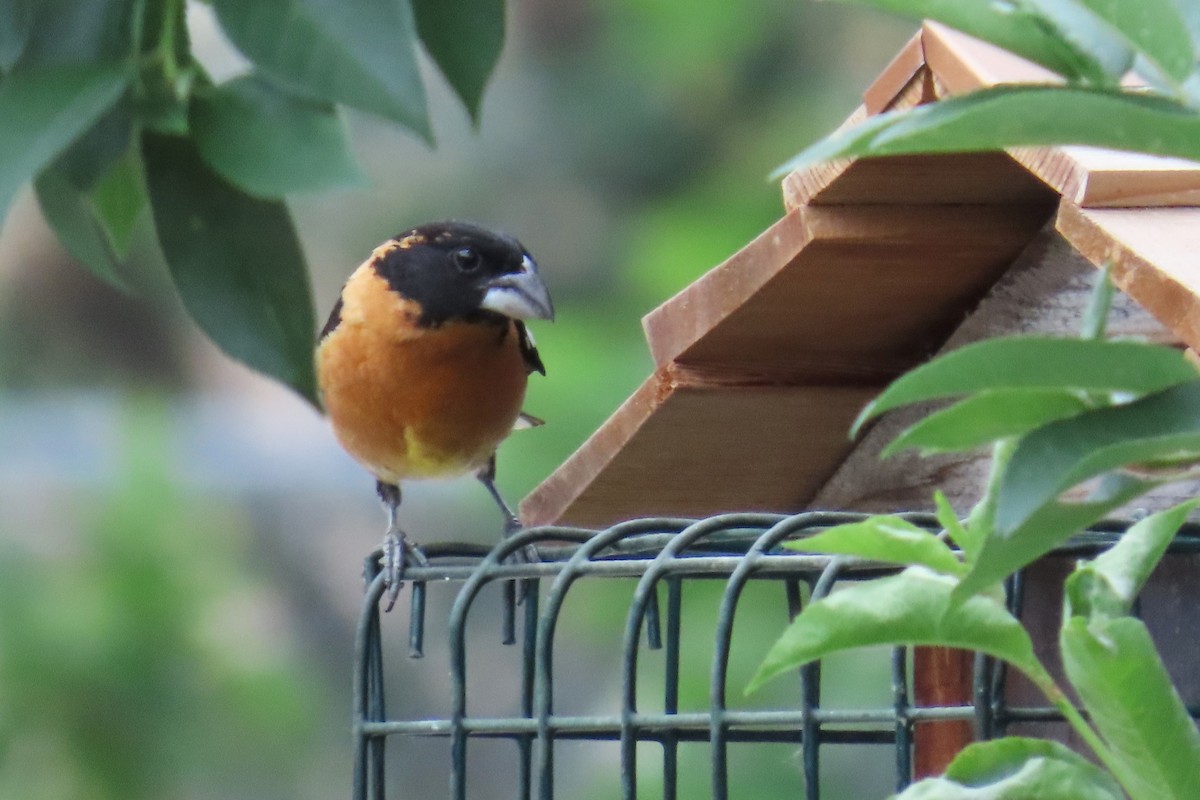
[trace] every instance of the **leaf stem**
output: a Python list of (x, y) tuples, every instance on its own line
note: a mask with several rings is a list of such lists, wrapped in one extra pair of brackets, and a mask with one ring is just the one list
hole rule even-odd
[(1096, 340), (1102, 340), (1105, 336), (1107, 321), (1113, 297), (1114, 289), (1111, 279), (1112, 261), (1108, 260), (1096, 277), (1095, 283), (1084, 316), (1081, 333), (1081, 338)]
[(168, 85), (174, 88), (178, 74), (178, 64), (175, 56), (177, 19), (183, 8), (184, 0), (167, 0), (164, 9), (162, 30), (158, 48), (161, 55), (164, 75)]
[(131, 40), (133, 47), (134, 54), (137, 55), (141, 53), (143, 33), (144, 32), (146, 9), (146, 0), (137, 0), (133, 6), (131, 14)]
[(1018, 439), (1014, 436), (996, 442), (993, 446), (992, 462), (988, 479), (983, 496), (972, 509), (968, 517), (967, 524), (976, 540), (982, 543), (992, 536), (994, 532), (995, 516), (1000, 486), (1009, 463), (1016, 449)]
[(1041, 679), (1034, 678), (1038, 687), (1048, 699), (1063, 715), (1065, 719), (1095, 754), (1109, 772), (1124, 786), (1130, 786), (1131, 780), (1123, 763), (1116, 757), (1093, 727), (1082, 715), (1061, 689), (1047, 675)]

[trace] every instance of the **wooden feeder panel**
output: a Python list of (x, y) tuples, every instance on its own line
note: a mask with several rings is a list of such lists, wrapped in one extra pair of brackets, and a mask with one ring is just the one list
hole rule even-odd
[[(526, 524), (606, 525), (636, 516), (666, 514), (697, 516), (732, 510), (799, 511), (821, 494), (822, 487), (854, 450), (845, 433), (858, 410), (889, 380), (936, 352), (1050, 219), (1070, 245), (1094, 264), (1112, 263), (1115, 283), (1185, 343), (1200, 344), (1200, 271), (1193, 265), (1200, 246), (1200, 209), (1173, 207), (1200, 201), (1200, 164), (1079, 147), (1011, 149), (1002, 153), (943, 154), (829, 162), (794, 172), (782, 181), (786, 215), (733, 256), (646, 316), (643, 323), (657, 371), (568, 460), (520, 505)], [(871, 114), (909, 107), (1000, 83), (1053, 81), (1057, 78), (1035, 65), (940, 25), (927, 23), (864, 94), (864, 105), (846, 122), (851, 125)]]

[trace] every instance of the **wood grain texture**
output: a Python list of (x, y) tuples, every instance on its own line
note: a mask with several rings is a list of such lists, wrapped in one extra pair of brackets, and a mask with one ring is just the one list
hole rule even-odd
[(1086, 207), (1200, 206), (1200, 164), (1188, 160), (1134, 153), (1117, 152), (1091, 147), (1078, 146), (1059, 148), (1062, 152), (1074, 160), (1087, 174), (1081, 191), (1070, 198), (1075, 204)]
[(1062, 78), (1042, 67), (1003, 49), (936, 22), (926, 21), (921, 28), (922, 48), (926, 63), (938, 78), (941, 85), (951, 94), (960, 94), (1003, 83), (1049, 84), (1062, 83)]
[(643, 318), (643, 325), (653, 358), (658, 366), (666, 366), (690, 345), (700, 339), (731, 314), (744, 305), (775, 276), (793, 262), (801, 251), (811, 240), (811, 231), (800, 209), (789, 213), (724, 262), (711, 270)]
[[(790, 210), (806, 204), (1027, 202), (1039, 182), (1080, 207), (1140, 207), (1200, 205), (1200, 163), (1188, 160), (1122, 152), (1084, 146), (1014, 147), (1001, 154), (944, 154), (852, 160), (842, 159), (804, 167), (789, 174), (782, 182), (785, 207)], [(838, 130), (850, 127), (868, 115), (906, 108), (1000, 84), (1025, 83), (1062, 83), (1052, 72), (987, 43), (936, 23), (927, 22), (864, 94), (864, 103)]]
[(586, 526), (607, 526), (626, 519), (649, 515), (703, 516), (736, 510), (785, 511), (800, 509), (851, 448), (846, 435), (851, 420), (879, 387), (803, 386), (745, 383), (742, 379), (695, 373), (674, 366), (658, 371), (556, 471), (521, 502), (520, 515), (526, 525), (558, 523)]
[[(965, 514), (980, 496), (990, 463), (988, 452), (922, 458), (912, 451), (901, 453), (881, 462), (878, 453), (898, 434), (924, 416), (934, 406), (925, 404), (892, 411), (875, 423), (812, 501), (813, 508), (854, 510), (878, 513), (933, 509), (932, 491), (940, 487), (960, 514)], [(941, 352), (992, 337), (1016, 334), (1074, 335), (1078, 330), (1089, 299), (1097, 270), (1050, 226), (1038, 234), (1013, 265), (946, 342)], [(1110, 316), (1109, 333), (1114, 336), (1133, 337), (1169, 344), (1178, 343), (1178, 338), (1128, 296), (1117, 293)], [(1149, 502), (1155, 507), (1165, 507), (1170, 501), (1170, 494)]]
[[(913, 691), (915, 703), (922, 707), (958, 706), (971, 703), (973, 698), (972, 682), (974, 654), (970, 651), (941, 647), (916, 647), (913, 651)], [(959, 751), (974, 740), (973, 724), (968, 719), (917, 724), (914, 729), (914, 779), (919, 780), (923, 778), (942, 774)]]
[(1094, 208), (1155, 207), (1200, 205), (1200, 164), (1181, 159), (1113, 151), (1087, 146), (1066, 146), (1055, 148), (1016, 147), (1008, 151), (1015, 160), (1062, 195), (1064, 199), (1078, 206)]
[[(807, 203), (816, 195), (838, 179), (849, 166), (855, 162), (851, 159), (836, 159), (817, 163), (791, 172), (782, 179), (781, 186), (785, 211), (789, 212)], [(864, 105), (860, 105), (836, 130), (841, 131), (852, 127), (868, 117), (869, 113)]]
[[(941, 180), (952, 179), (953, 169), (914, 176), (911, 169), (890, 178), (885, 166), (890, 163), (902, 164), (913, 159), (902, 157), (864, 160), (838, 159), (813, 164), (790, 172), (781, 182), (785, 209), (789, 210), (812, 203), (893, 202), (882, 196), (889, 191), (902, 202), (915, 191), (921, 197), (921, 190), (934, 190), (928, 196), (936, 196)], [(838, 128), (838, 132), (852, 127), (868, 116), (883, 111), (900, 110), (935, 101), (938, 97), (930, 71), (922, 66), (894, 93), (882, 94), (884, 88), (893, 88), (893, 80), (878, 81), (867, 93), (875, 92), (881, 106), (876, 110), (871, 108), (872, 100), (864, 94), (865, 102)], [(948, 192), (953, 199), (931, 200), (926, 202), (973, 202), (959, 199), (953, 192)], [(928, 183), (905, 181), (913, 177), (924, 177), (933, 179)], [(875, 164), (885, 167), (877, 175)], [(848, 181), (850, 185), (849, 193), (844, 186)], [(905, 74), (903, 62), (899, 74)], [(863, 172), (867, 173), (865, 182), (861, 176)]]
[(871, 115), (878, 114), (894, 106), (897, 97), (902, 96), (915, 82), (919, 85), (924, 82), (919, 76), (925, 67), (925, 58), (923, 48), (922, 33), (918, 32), (905, 45), (866, 90), (862, 94), (864, 106)]
[(578, 518), (565, 515), (568, 510), (612, 462), (614, 458), (633, 438), (640, 428), (661, 404), (660, 373), (655, 373), (648, 378), (570, 457), (520, 502), (518, 514), (524, 525), (546, 525)]
[[(911, 40), (863, 95), (864, 102), (836, 129), (836, 133), (849, 129), (868, 117), (886, 111), (906, 109), (937, 100), (937, 95), (931, 73), (924, 65), (919, 33)], [(815, 164), (792, 171), (781, 182), (785, 209), (789, 211), (817, 200), (833, 184), (840, 183), (846, 170), (859, 162), (853, 159), (836, 159)]]
[[(878, 453), (898, 434), (937, 405), (925, 404), (894, 411), (875, 423), (812, 501), (811, 508), (847, 509), (877, 513), (933, 509), (932, 492), (941, 488), (959, 514), (964, 516), (980, 497), (991, 463), (987, 451), (923, 458), (910, 451), (881, 462)], [(943, 351), (997, 336), (1035, 333), (1069, 335), (1079, 330), (1096, 275), (1095, 268), (1058, 233), (1049, 227), (1041, 232), (947, 342)], [(973, 659), (970, 653), (954, 649), (914, 647), (913, 700), (920, 706), (967, 705), (972, 702)], [(1032, 568), (1025, 583), (1027, 594), (1025, 613), (1039, 656), (1057, 669), (1057, 613), (1061, 606), (1061, 575), (1047, 576), (1044, 562)], [(974, 738), (970, 722), (923, 724), (914, 729), (914, 770), (917, 778), (940, 774), (952, 758)], [(1176, 345), (1177, 338), (1130, 298), (1117, 293), (1109, 321), (1109, 334)], [(1186, 485), (1165, 487), (1135, 502), (1138, 509), (1161, 510), (1196, 494), (1200, 481)], [(1017, 673), (1011, 671), (1006, 700), (1012, 706), (1034, 706), (1045, 700)], [(1017, 725), (1008, 732), (1051, 737), (1079, 748), (1065, 724)], [(1198, 671), (1176, 656), (1176, 676), (1187, 676), (1186, 691), (1195, 696)], [(1134, 509), (1126, 507), (1115, 516), (1128, 516)], [(1175, 622), (1161, 625), (1182, 627), (1176, 615)], [(1170, 585), (1159, 590), (1171, 594)]]
[(643, 322), (655, 363), (721, 366), (754, 373), (799, 375), (824, 381), (876, 382), (906, 368), (936, 347), (1026, 244), (1051, 212), (1046, 206), (961, 206), (845, 207), (806, 207), (792, 212), (746, 248), (646, 316)]
[(567, 523), (598, 526), (646, 514), (704, 515), (734, 509), (801, 510), (850, 450), (844, 436), (855, 414), (886, 380), (923, 358), (948, 335), (1037, 230), (1050, 211), (1044, 206), (920, 206), (912, 207), (813, 207), (794, 211), (730, 259), (645, 318), (645, 328), (659, 369), (616, 413), (522, 504), (522, 518), (529, 524)]
[(1200, 164), (1188, 160), (1135, 153), (1120, 152), (1087, 146), (1065, 146), (1056, 148), (1014, 148), (1010, 151), (1016, 160), (1056, 189), (1067, 200), (1080, 207), (1148, 207), (1200, 205)]
[(883, 157), (816, 165), (790, 174), (784, 181), (785, 206), (790, 210), (805, 205), (945, 205), (960, 204), (987, 205), (1048, 203), (1053, 201), (1056, 193), (1028, 169), (1004, 153), (940, 154)]
[[(1017, 161), (1071, 202), (1083, 207), (1130, 207), (1200, 205), (1200, 162), (1083, 146), (1059, 147), (1017, 147), (1008, 151)], [(970, 36), (928, 21), (922, 28), (922, 49), (928, 68), (934, 73), (938, 94), (960, 94), (1000, 84), (1025, 83), (1061, 83), (1061, 79), (1046, 69)]]
[(1063, 202), (1057, 217), (1057, 228), (1074, 247), (1094, 264), (1100, 265), (1111, 262), (1114, 284), (1134, 299), (1191, 348), (1200, 345), (1200, 227), (1200, 209), (1188, 208), (1124, 209), (1083, 209)]

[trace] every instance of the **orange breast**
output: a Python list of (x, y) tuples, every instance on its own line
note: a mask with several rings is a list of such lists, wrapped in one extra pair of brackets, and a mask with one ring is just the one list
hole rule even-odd
[(317, 370), (323, 400), (335, 433), (343, 447), (378, 478), (392, 483), (411, 478), (449, 477), (480, 468), (512, 429), (523, 402), (527, 374), (514, 327), (452, 322), (429, 330), (415, 326), (418, 309), (395, 292), (366, 264), (355, 272), (344, 289), (340, 325), (323, 340), (317, 351)]

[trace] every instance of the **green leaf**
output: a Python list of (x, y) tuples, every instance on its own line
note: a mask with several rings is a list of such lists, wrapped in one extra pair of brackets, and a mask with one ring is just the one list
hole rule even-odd
[[(1161, 97), (1128, 91), (1035, 85), (1001, 85), (904, 111), (882, 113), (818, 142), (775, 171), (779, 177), (805, 165), (840, 158), (946, 152), (990, 151), (1015, 146), (1052, 145), (1089, 145), (1200, 160), (1200, 115), (1180, 104)], [(1097, 119), (1106, 119), (1106, 125), (1095, 125)]]
[(964, 598), (998, 583), (1013, 572), (1030, 564), (1076, 533), (1103, 518), (1114, 510), (1154, 487), (1158, 483), (1120, 474), (1104, 479), (1090, 498), (1080, 503), (1052, 502), (1042, 507), (1015, 530), (995, 533), (985, 540), (979, 554), (955, 591), (956, 598)]
[(1106, 577), (1128, 609), (1165, 553), (1175, 535), (1193, 510), (1200, 504), (1200, 500), (1190, 500), (1165, 510), (1150, 515), (1131, 526), (1115, 545), (1092, 560), (1087, 567)]
[(1065, 746), (1049, 740), (1014, 737), (970, 744), (954, 758), (943, 777), (922, 780), (895, 796), (895, 800), (1037, 800), (1121, 800), (1124, 796), (1119, 786), (1108, 774)]
[(1200, 3), (1195, 0), (1172, 0), (1172, 3), (1176, 8), (1183, 22), (1185, 30), (1194, 43), (1200, 43)]
[(960, 549), (967, 564), (974, 561), (982, 544), (980, 538), (967, 526), (963, 525), (944, 493), (940, 489), (934, 491), (935, 514), (938, 521), (947, 532), (952, 540)]
[(1052, 33), (1056, 40), (1067, 45), (1071, 54), (1080, 66), (1081, 76), (1085, 82), (1101, 85), (1116, 86), (1134, 64), (1134, 52), (1127, 39), (1077, 0), (1027, 0), (1016, 5), (1018, 12), (1028, 14)]
[(362, 184), (365, 180), (350, 151), (344, 123), (334, 106), (286, 95), (258, 76), (249, 75), (234, 79), (210, 91), (198, 92), (193, 99), (190, 118), (192, 136), (202, 156), (223, 177), (251, 194), (262, 197), (280, 197), (293, 192), (314, 191), (342, 185)]
[(156, 0), (144, 4), (142, 9), (143, 17), (139, 24), (141, 35), (139, 45), (141, 52), (157, 51), (156, 55), (166, 61), (174, 59), (173, 68), (181, 67), (190, 55), (190, 41), (186, 21), (186, 0)]
[(503, 48), (505, 32), (505, 0), (412, 0), (418, 33), (428, 52), (464, 103), (473, 120), (478, 122), (483, 91)]
[(127, 92), (88, 129), (75, 140), (55, 161), (55, 165), (76, 188), (89, 191), (101, 181), (120, 159), (133, 149), (134, 131), (133, 105)]
[(188, 134), (188, 109), (193, 88), (210, 84), (207, 73), (192, 57), (184, 3), (179, 0), (161, 0), (145, 5), (140, 48), (154, 57), (141, 59), (137, 99), (137, 112), (141, 127), (159, 133), (182, 135)]
[(1098, 341), (1030, 336), (1019, 336), (985, 340), (956, 349), (910, 371), (896, 380), (860, 414), (852, 429), (854, 433), (868, 420), (888, 410), (917, 402), (985, 391), (1019, 389), (1102, 391), (1146, 393), (1194, 380), (1200, 375), (1179, 351), (1167, 347), (1122, 341)]
[(1082, 768), (1089, 773), (1090, 783), (1120, 798), (1120, 788), (1108, 774), (1074, 751), (1059, 742), (1038, 738), (1006, 737), (1001, 739), (973, 743), (964, 748), (951, 762), (946, 769), (945, 777), (966, 784), (989, 782), (1014, 774), (1031, 759), (1041, 759), (1058, 762)]
[(185, 136), (189, 134), (188, 123), (188, 112), (190, 105), (190, 89), (196, 73), (190, 69), (188, 79), (168, 76), (155, 62), (146, 62), (140, 72), (136, 112), (141, 128), (162, 134)]
[(871, 645), (935, 645), (976, 650), (1005, 660), (1043, 686), (1050, 679), (1033, 653), (1032, 644), (1023, 626), (994, 598), (977, 595), (951, 603), (951, 595), (956, 583), (953, 578), (919, 567), (911, 567), (897, 575), (847, 586), (810, 605), (796, 618), (770, 650), (746, 691), (753, 691), (778, 674), (842, 650)]
[(1108, 261), (1096, 275), (1094, 287), (1084, 314), (1080, 336), (1085, 339), (1104, 340), (1115, 287), (1111, 280), (1112, 261)]
[(146, 132), (142, 137), (147, 181), (157, 233), (168, 266), (185, 308), (206, 334), (229, 355), (287, 384), (316, 405), (312, 355), (314, 323), (311, 293), (303, 254), (287, 209), (281, 202), (256, 199), (242, 192), (211, 171), (189, 140)]
[(430, 135), (424, 90), (415, 53), (416, 29), (410, 4), (402, 0), (275, 0), (249, 3), (242, 0), (215, 0), (214, 6), (223, 29), (238, 48), (253, 61), (263, 74), (287, 89), (315, 100), (341, 103), (392, 119), (426, 137)]
[(1143, 622), (1129, 617), (1087, 619), (1079, 616), (1067, 619), (1059, 635), (1064, 670), (1116, 760), (1124, 766), (1117, 776), (1132, 800), (1164, 800), (1194, 798), (1200, 782), (1200, 735), (1170, 680)]
[(887, 457), (907, 448), (920, 448), (923, 454), (968, 451), (999, 439), (1022, 435), (1049, 422), (1078, 414), (1089, 407), (1078, 395), (1068, 391), (1048, 389), (1001, 389), (983, 391), (948, 408), (932, 413), (903, 432), (881, 453), (881, 457)]
[(91, 191), (91, 199), (96, 217), (105, 229), (112, 247), (118, 257), (122, 258), (128, 254), (136, 223), (148, 203), (142, 177), (140, 151), (131, 148), (109, 171)]
[(29, 37), (33, 22), (33, 0), (0, 0), (0, 74), (11, 69), (23, 52)]
[(133, 40), (133, 20), (139, 0), (34, 0), (32, 22), (23, 51), (17, 65), (18, 72), (52, 66), (96, 64), (131, 60), (136, 49)]
[[(27, 48), (21, 59), (19, 70), (28, 71), (54, 66), (83, 65), (99, 62), (130, 63), (137, 50), (133, 37), (135, 9), (140, 0), (39, 0), (34, 5), (34, 16)], [(60, 156), (56, 165), (78, 189), (90, 189), (132, 145), (135, 105), (132, 92), (127, 92), (90, 125)]]
[(932, 19), (991, 43), (1024, 57), (1070, 79), (1103, 82), (1109, 72), (1105, 65), (1097, 61), (1089, 46), (1080, 49), (1075, 42), (1064, 38), (1058, 26), (1052, 24), (1038, 6), (1025, 3), (964, 2), (960, 0), (840, 0), (892, 12), (917, 20)]
[(61, 170), (52, 168), (42, 172), (35, 182), (36, 196), (45, 218), (65, 248), (94, 274), (116, 288), (127, 291), (129, 287), (120, 270), (119, 261), (101, 224), (97, 218), (86, 194), (76, 188)]
[(866, 559), (906, 565), (921, 564), (935, 571), (951, 575), (961, 574), (965, 569), (947, 545), (928, 531), (897, 517), (889, 516), (874, 516), (865, 520), (836, 526), (807, 537), (785, 542), (784, 547), (801, 552), (851, 555)]
[(1146, 396), (1126, 404), (1091, 410), (1070, 418), (1051, 423), (1025, 436), (1017, 446), (1001, 483), (996, 512), (996, 528), (999, 533), (1011, 532), (1023, 524), (1029, 516), (1064, 491), (1093, 477), (1120, 467), (1150, 462), (1168, 462), (1200, 459), (1200, 381), (1193, 380)]
[(1134, 601), (1188, 515), (1200, 504), (1200, 500), (1192, 500), (1149, 516), (1129, 528), (1115, 545), (1092, 560), (1080, 564), (1065, 584), (1069, 615), (1092, 616), (1100, 614), (1115, 616), (1128, 614)]
[(126, 71), (119, 67), (94, 65), (85, 67), (57, 67), (9, 74), (0, 80), (0, 121), (0, 151), (4, 156), (0, 163), (0, 213), (7, 207), (17, 189), (54, 158), (113, 104), (124, 89), (128, 78)]
[[(946, 108), (944, 117), (924, 121), (912, 115), (879, 134), (874, 143), (886, 154), (896, 148), (905, 149), (922, 140), (938, 150), (961, 152), (994, 136), (1028, 140), (1028, 144), (1088, 144), (1170, 155), (1175, 148), (1200, 153), (1200, 146), (1189, 139), (1200, 125), (1200, 116), (1191, 109), (1165, 97), (1116, 89), (1032, 86), (998, 86), (962, 96), (963, 106), (957, 109)], [(1119, 129), (1099, 135), (1081, 116), (1108, 113)], [(1057, 111), (1057, 118), (1048, 121), (1041, 115), (1052, 110)], [(945, 104), (939, 103), (928, 106), (931, 110)], [(958, 142), (946, 141), (945, 136)]]
[(1146, 57), (1152, 61), (1165, 73), (1177, 82), (1183, 82), (1191, 73), (1195, 64), (1195, 53), (1182, 16), (1172, 0), (1140, 0), (1133, 2), (1126, 0), (1077, 0), (1119, 32)]

